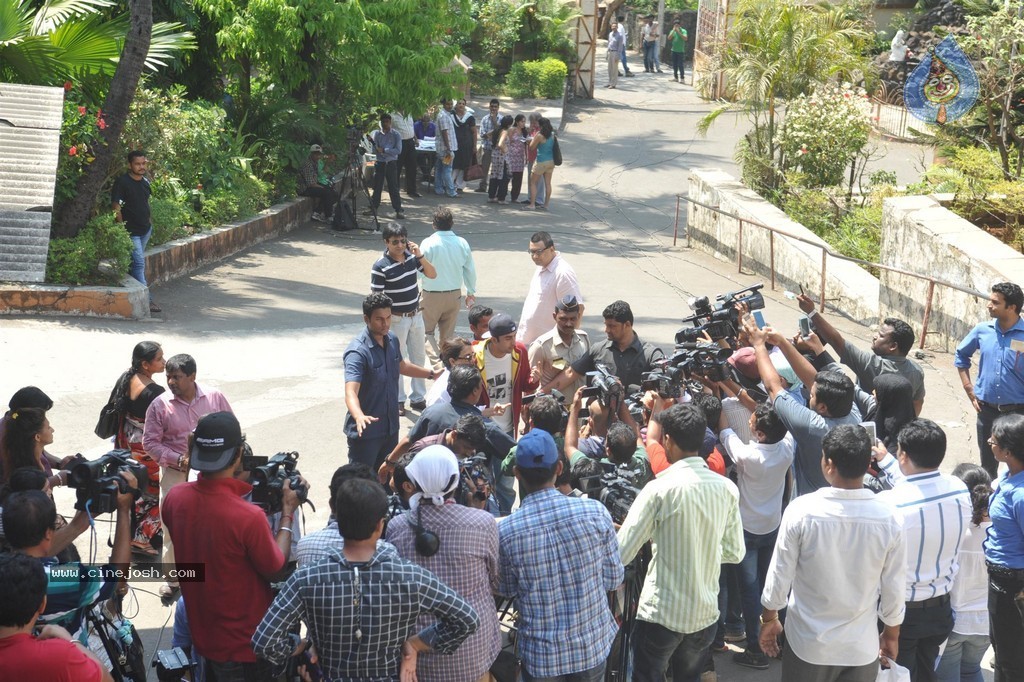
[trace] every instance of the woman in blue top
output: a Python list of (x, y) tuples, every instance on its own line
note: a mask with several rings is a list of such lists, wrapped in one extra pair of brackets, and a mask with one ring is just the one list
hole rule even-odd
[(1008, 414), (996, 419), (988, 442), (997, 461), (1006, 463), (1009, 468), (1008, 474), (999, 480), (989, 504), (990, 527), (984, 544), (985, 557), (989, 576), (989, 590), (988, 603), (990, 622), (990, 635), (995, 654), (995, 682), (1018, 682), (1024, 679), (1024, 415)]
[(538, 184), (543, 177), (545, 190), (544, 195), (545, 199), (540, 208), (547, 210), (551, 195), (551, 179), (553, 170), (555, 166), (553, 158), (554, 141), (554, 133), (549, 119), (542, 117), (539, 121), (540, 129), (533, 137), (530, 143), (530, 148), (536, 151), (536, 160), (530, 180), (530, 202), (525, 208), (533, 209), (537, 208), (536, 201)]

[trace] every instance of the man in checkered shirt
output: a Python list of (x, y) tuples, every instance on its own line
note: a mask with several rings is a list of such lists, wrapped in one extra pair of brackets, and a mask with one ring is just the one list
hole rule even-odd
[(604, 679), (605, 663), (618, 627), (609, 608), (606, 592), (616, 589), (623, 581), (624, 573), (611, 516), (599, 501), (565, 496), (553, 486), (561, 467), (558, 450), (551, 435), (536, 427), (521, 438), (516, 447), (515, 474), (524, 495), (520, 508), (499, 524), (499, 594), (515, 598), (520, 613), (519, 648), (524, 682), (567, 680), (575, 682), (597, 682)]
[[(256, 655), (280, 667), (296, 649), (290, 634), (303, 621), (317, 653), (325, 680), (359, 680), (363, 682), (392, 682), (399, 677), (399, 664), (414, 666), (418, 652), (452, 653), (476, 629), (480, 620), (471, 606), (429, 571), (399, 558), (393, 546), (383, 542), (378, 546), (388, 508), (387, 498), (378, 482), (352, 478), (340, 484), (334, 506), (345, 548), (331, 550), (324, 560), (299, 568), (286, 582), (257, 629), (252, 641)], [(414, 634), (416, 619), (427, 612), (435, 616), (439, 622)]]

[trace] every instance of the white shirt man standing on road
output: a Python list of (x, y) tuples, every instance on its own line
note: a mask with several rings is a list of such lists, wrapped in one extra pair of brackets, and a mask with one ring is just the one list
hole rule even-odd
[(539, 337), (550, 329), (550, 314), (555, 308), (557, 302), (570, 295), (575, 297), (578, 304), (580, 320), (584, 311), (584, 303), (576, 273), (570, 264), (562, 258), (560, 253), (556, 251), (552, 237), (547, 232), (539, 231), (530, 236), (529, 254), (537, 267), (525, 300), (517, 334), (516, 340), (528, 346)]
[[(823, 682), (840, 679), (850, 682), (874, 682), (878, 673), (880, 656), (895, 660), (903, 617), (906, 556), (903, 531), (895, 511), (862, 485), (871, 457), (871, 440), (860, 425), (838, 425), (823, 438), (821, 468), (830, 487), (821, 488), (792, 500), (784, 513), (762, 597), (760, 646), (767, 656), (776, 656), (780, 649), (777, 637), (784, 631), (777, 612), (788, 605), (785, 648), (781, 679), (805, 682)], [(878, 632), (878, 620), (884, 624), (881, 636)]]

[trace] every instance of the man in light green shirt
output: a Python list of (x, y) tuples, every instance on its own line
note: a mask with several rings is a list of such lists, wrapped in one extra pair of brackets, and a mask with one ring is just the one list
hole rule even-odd
[(670, 466), (640, 491), (618, 533), (622, 562), (628, 565), (647, 541), (652, 542), (652, 557), (641, 594), (634, 634), (634, 682), (662, 682), (671, 663), (674, 679), (697, 679), (717, 626), (720, 563), (740, 563), (745, 551), (738, 501), (738, 489), (732, 481), (711, 471), (698, 453), (704, 439), (706, 421), (700, 410), (691, 404), (675, 405), (657, 416), (663, 432), (662, 442)]

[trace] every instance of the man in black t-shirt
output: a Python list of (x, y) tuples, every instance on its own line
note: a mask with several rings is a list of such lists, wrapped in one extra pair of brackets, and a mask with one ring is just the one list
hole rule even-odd
[[(112, 191), (112, 205), (117, 221), (123, 223), (129, 233), (133, 245), (131, 258), (130, 275), (142, 284), (148, 287), (145, 275), (145, 250), (152, 233), (151, 217), (149, 199), (151, 193), (150, 182), (145, 176), (148, 161), (144, 151), (135, 150), (128, 153), (127, 157), (129, 168), (127, 173), (116, 179)], [(157, 313), (162, 311), (150, 298), (150, 313)]]

